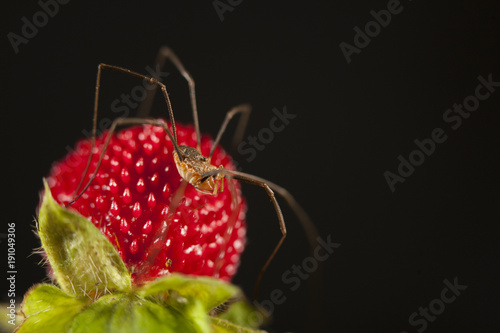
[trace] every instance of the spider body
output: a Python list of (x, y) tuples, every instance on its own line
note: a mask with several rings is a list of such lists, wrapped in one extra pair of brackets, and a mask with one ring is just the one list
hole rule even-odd
[(187, 146), (179, 146), (179, 150), (181, 154), (181, 158), (178, 153), (174, 151), (174, 160), (178, 171), (182, 178), (190, 184), (194, 186), (199, 192), (216, 195), (218, 191), (223, 191), (223, 178), (222, 174), (204, 176), (205, 173), (214, 171), (219, 169), (223, 169), (222, 165), (218, 167), (210, 164), (210, 158), (203, 156), (196, 148)]

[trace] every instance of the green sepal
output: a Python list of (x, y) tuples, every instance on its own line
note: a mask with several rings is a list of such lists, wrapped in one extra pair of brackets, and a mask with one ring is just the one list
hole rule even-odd
[(269, 321), (270, 314), (266, 312), (262, 309), (254, 307), (247, 299), (244, 299), (231, 304), (228, 309), (228, 310), (222, 313), (217, 316), (219, 318), (224, 319), (236, 325), (256, 329)]
[(21, 308), (22, 314), (25, 318), (15, 332), (20, 333), (41, 333), (45, 332), (58, 333), (64, 333), (68, 332), (73, 320), (85, 307), (91, 300), (87, 297), (76, 297), (65, 292), (53, 285), (45, 284), (40, 284), (32, 287), (26, 294)]
[(78, 295), (87, 295), (98, 296), (112, 290), (129, 291), (131, 287), (130, 275), (124, 263), (111, 243), (89, 220), (77, 213), (60, 206), (53, 198), (46, 182), (44, 181), (45, 191), (43, 202), (40, 209), (38, 223), (38, 232), (41, 242), (54, 273), (56, 281), (64, 291)]
[(159, 296), (164, 298), (174, 306), (177, 306), (173, 302), (176, 298), (171, 296), (171, 291), (175, 291), (175, 295), (179, 295), (189, 301), (195, 299), (202, 304), (204, 309), (207, 313), (215, 307), (221, 304), (230, 298), (241, 294), (240, 288), (218, 279), (206, 277), (190, 276), (176, 273), (171, 275), (162, 277), (142, 287), (138, 290), (139, 294), (145, 297), (150, 296)]
[(211, 317), (212, 325), (213, 330), (211, 331), (214, 333), (265, 333), (265, 331), (260, 330), (256, 330), (236, 325), (226, 320), (219, 318), (215, 317)]
[(209, 326), (208, 318), (201, 313), (202, 321), (207, 322), (200, 325), (199, 320), (200, 314), (191, 312), (182, 313), (173, 308), (141, 297), (135, 294), (125, 293), (109, 295), (103, 296), (93, 303), (83, 312), (75, 318), (71, 327), (68, 333), (135, 333), (139, 332), (144, 333), (171, 332), (204, 333)]
[[(33, 287), (26, 295), (22, 307), (22, 314), (26, 317), (16, 333), (41, 333), (45, 332), (62, 333), (126, 333), (139, 332), (143, 333), (170, 332), (203, 333), (207, 332), (234, 333), (249, 333), (264, 332), (245, 327), (244, 319), (236, 323), (220, 318), (210, 316), (206, 310), (208, 302), (203, 298), (198, 298), (194, 293), (199, 291), (203, 295), (212, 295), (220, 300), (230, 294), (228, 291), (239, 291), (238, 288), (212, 278), (193, 278), (175, 274), (169, 283), (161, 284), (169, 286), (168, 292), (159, 296), (152, 293), (146, 296), (141, 295), (135, 290), (131, 292), (117, 292), (102, 296), (96, 299), (85, 296), (76, 296), (63, 291), (56, 286), (45, 284)], [(239, 310), (229, 310), (233, 317), (236, 311), (241, 316), (250, 314), (253, 309), (249, 304), (241, 302), (234, 303)], [(221, 290), (225, 290), (226, 296), (222, 297)], [(157, 286), (148, 292), (159, 290)]]

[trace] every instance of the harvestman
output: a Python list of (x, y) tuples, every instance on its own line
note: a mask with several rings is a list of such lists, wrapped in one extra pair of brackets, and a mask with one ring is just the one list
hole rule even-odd
[[(282, 196), (297, 216), (306, 232), (312, 251), (317, 243), (318, 235), (312, 222), (306, 213), (287, 190), (265, 179), (246, 173), (225, 169), (221, 166), (217, 167), (211, 164), (211, 158), (230, 120), (237, 114), (241, 114), (233, 141), (233, 147), (241, 141), (251, 108), (245, 104), (234, 107), (227, 113), (212, 146), (210, 153), (207, 157), (203, 156), (200, 149), (201, 139), (195, 93), (195, 84), (193, 78), (170, 48), (162, 47), (159, 52), (156, 62), (161, 68), (167, 59), (171, 61), (187, 81), (189, 86), (190, 99), (197, 141), (197, 147), (179, 146), (177, 142), (177, 135), (173, 111), (166, 87), (163, 83), (154, 78), (120, 67), (101, 63), (98, 67), (94, 106), (93, 120), (92, 151), (95, 146), (98, 108), (101, 74), (103, 69), (115, 71), (134, 76), (147, 82), (156, 88), (148, 92), (146, 98), (140, 107), (138, 114), (144, 116), (149, 112), (157, 87), (160, 87), (166, 102), (172, 131), (165, 122), (157, 119), (134, 117), (136, 118), (118, 118), (114, 120), (109, 130), (94, 172), (89, 180), (80, 192), (78, 192), (87, 173), (92, 159), (92, 154), (90, 154), (85, 170), (80, 182), (75, 191), (76, 195), (75, 199), (66, 205), (67, 207), (74, 203), (87, 189), (95, 177), (102, 161), (106, 150), (117, 127), (125, 125), (150, 125), (162, 127), (168, 135), (174, 146), (174, 159), (179, 173), (184, 180), (201, 192), (216, 195), (223, 185), (223, 178), (235, 179), (259, 186), (265, 189), (271, 200), (278, 218), (282, 236), (260, 271), (255, 284), (253, 299), (257, 299), (258, 289), (263, 275), (282, 244), (287, 234), (285, 223), (281, 209), (274, 195), (274, 191)], [(234, 185), (229, 180), (232, 194), (234, 199)]]

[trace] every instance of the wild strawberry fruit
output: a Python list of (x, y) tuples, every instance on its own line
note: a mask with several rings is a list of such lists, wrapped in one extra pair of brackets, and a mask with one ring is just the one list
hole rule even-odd
[[(182, 180), (177, 170), (173, 157), (173, 145), (163, 128), (156, 126), (144, 125), (125, 129), (112, 137), (101, 164), (93, 181), (83, 194), (69, 207), (89, 219), (115, 247), (132, 276), (133, 284), (141, 284), (172, 272), (215, 277), (229, 281), (236, 271), (245, 242), (245, 202), (241, 194), (239, 185), (235, 180), (236, 198), (232, 197), (227, 178), (223, 191), (214, 196), (200, 192), (188, 183), (183, 194), (178, 192)], [(78, 142), (74, 151), (53, 165), (47, 180), (54, 199), (63, 206), (73, 200), (86, 167), (91, 147), (90, 138)], [(95, 171), (107, 135), (107, 131), (96, 139), (96, 144), (92, 153), (92, 161), (79, 190), (81, 190)], [(196, 136), (193, 127), (177, 124), (178, 144), (196, 147)], [(217, 146), (211, 164), (235, 170), (230, 156)], [(213, 141), (207, 136), (202, 136), (201, 152), (207, 157)], [(172, 202), (177, 193), (180, 201), (176, 208)]]

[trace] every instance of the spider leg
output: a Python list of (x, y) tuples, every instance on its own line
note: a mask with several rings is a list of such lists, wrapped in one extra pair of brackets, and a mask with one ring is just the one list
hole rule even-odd
[[(166, 46), (162, 46), (159, 50), (155, 63), (161, 69), (162, 69), (167, 59), (171, 61), (187, 82), (189, 87), (190, 101), (192, 109), (193, 119), (197, 140), (197, 149), (200, 150), (201, 142), (201, 135), (199, 127), (199, 120), (196, 100), (195, 87), (195, 82), (191, 74), (187, 71), (182, 63), (172, 49)], [(242, 104), (232, 108), (226, 115), (226, 117), (220, 129), (209, 156), (211, 157), (213, 152), (226, 128), (228, 122), (236, 113), (242, 113), (233, 138), (233, 150), (241, 142), (251, 109), (250, 105), (246, 104)], [(156, 92), (156, 88), (151, 90), (147, 90), (145, 99), (140, 105), (138, 113), (138, 117), (145, 117), (149, 114)]]
[(215, 139), (210, 152), (208, 158), (211, 159), (216, 147), (219, 143), (222, 136), (225, 131), (228, 124), (231, 119), (237, 114), (241, 114), (233, 139), (233, 149), (235, 149), (242, 139), (248, 120), (251, 110), (251, 106), (248, 104), (242, 104), (232, 108), (227, 112), (224, 120)]
[(276, 199), (273, 191), (264, 179), (248, 174), (243, 173), (224, 169), (216, 169), (216, 170), (208, 172), (202, 175), (203, 177), (207, 176), (214, 175), (221, 173), (226, 176), (246, 182), (255, 185), (257, 185), (265, 189), (266, 192), (269, 196), (276, 212), (278, 219), (280, 228), (282, 235), (279, 241), (263, 266), (260, 271), (255, 284), (253, 297), (255, 301), (258, 295), (259, 287), (264, 273), (267, 269), (283, 242), (286, 237), (287, 232), (285, 223), (281, 209)]
[[(159, 51), (156, 59), (156, 63), (162, 68), (168, 58), (175, 66), (188, 83), (189, 87), (190, 100), (192, 108), (193, 117), (193, 121), (196, 133), (197, 141), (197, 147), (199, 151), (201, 143), (201, 138), (199, 126), (198, 114), (196, 101), (195, 88), (195, 82), (193, 78), (189, 72), (185, 69), (182, 63), (174, 52), (170, 48), (166, 46), (162, 46)], [(148, 115), (150, 109), (156, 92), (156, 88), (147, 92), (146, 98), (141, 105), (138, 112), (138, 115), (143, 117)]]
[[(232, 171), (232, 174), (250, 177), (257, 181), (266, 183), (269, 187), (283, 198), (299, 220), (306, 234), (310, 248), (310, 256), (314, 258), (315, 251), (319, 245), (319, 236), (318, 232), (310, 217), (292, 195), (288, 190), (274, 183), (259, 177), (235, 171)], [(324, 319), (322, 314), (323, 310), (323, 307), (321, 303), (322, 296), (323, 276), (323, 261), (317, 261), (318, 267), (314, 273), (309, 276), (308, 281), (308, 287), (309, 289), (308, 296), (310, 307), (308, 308), (307, 315), (313, 326), (311, 326), (313, 331), (315, 331), (314, 327), (320, 328)]]
[(141, 283), (141, 274), (151, 268), (154, 264), (154, 260), (162, 248), (165, 240), (168, 234), (168, 230), (176, 211), (180, 204), (185, 192), (186, 187), (188, 183), (183, 179), (179, 187), (174, 193), (170, 202), (168, 209), (168, 213), (155, 234), (150, 245), (146, 251), (149, 254), (146, 260), (142, 262), (137, 272), (137, 281)]
[[(232, 212), (230, 217), (229, 217), (223, 243), (222, 248), (215, 262), (214, 269), (216, 279), (219, 277), (220, 270), (222, 266), (222, 259), (223, 259), (227, 249), (227, 245), (233, 232), (236, 221), (237, 220), (240, 208), (240, 204), (237, 197), (236, 188), (234, 184), (231, 176), (227, 176), (227, 180), (229, 184), (229, 189), (230, 189), (232, 204), (231, 202)], [(225, 179), (221, 179), (223, 185), (224, 180)]]
[(101, 63), (98, 67), (96, 82), (94, 105), (92, 135), (90, 154), (85, 168), (81, 178), (74, 192), (78, 194), (81, 187), (86, 176), (92, 160), (92, 151), (94, 150), (97, 131), (97, 121), (101, 78), (103, 69), (111, 70), (134, 76), (147, 81), (151, 84), (160, 87), (164, 96), (166, 103), (172, 128), (172, 132), (165, 125), (164, 128), (169, 135), (180, 158), (183, 158), (179, 153), (179, 149), (177, 145), (177, 136), (175, 124), (175, 121), (171, 104), (165, 85), (154, 78), (148, 77), (142, 74), (120, 67)]
[[(117, 126), (130, 125), (148, 125), (159, 126), (163, 127), (169, 137), (173, 142), (174, 138), (168, 127), (166, 123), (162, 121), (154, 119), (132, 118), (116, 118), (113, 122), (106, 137), (100, 156), (95, 169), (93, 173), (88, 181), (84, 187), (75, 197), (72, 201), (65, 206), (66, 208), (72, 205), (75, 201), (79, 199), (82, 194), (86, 191), (94, 179), (98, 171), (103, 159), (108, 146), (109, 146), (112, 137), (116, 130)], [(87, 165), (87, 169), (82, 177), (82, 182), (86, 175), (88, 167), (93, 156), (92, 151), (95, 145), (94, 141), (91, 149)], [(173, 146), (176, 147), (176, 144)], [(175, 149), (178, 150), (178, 147)]]

